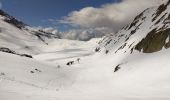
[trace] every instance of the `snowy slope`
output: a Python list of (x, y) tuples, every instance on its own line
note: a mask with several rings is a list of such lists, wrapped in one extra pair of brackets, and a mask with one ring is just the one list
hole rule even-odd
[[(60, 62), (51, 64), (46, 62), (36, 61), (32, 59), (22, 58), (21, 57), (4, 53), (0, 53), (0, 65), (4, 65), (0, 69), (1, 73), (0, 78), (0, 89), (1, 93), (0, 95), (0, 99), (5, 100), (40, 100), (38, 99), (45, 100), (83, 100), (81, 99), (90, 100), (114, 100), (112, 99), (121, 100), (137, 99), (142, 100), (170, 100), (170, 90), (169, 79), (170, 75), (169, 60), (170, 53), (169, 49), (163, 51), (151, 54), (142, 54), (136, 53), (132, 55), (124, 55), (116, 54), (108, 56), (102, 55), (95, 55), (82, 58), (80, 62), (75, 64), (71, 66), (67, 66), (63, 64), (60, 64)], [(114, 72), (114, 67), (121, 63), (121, 68), (118, 72)], [(60, 65), (60, 67), (57, 66)]]
[[(119, 53), (125, 52), (123, 53), (129, 52), (127, 53), (131, 52), (132, 54), (133, 50), (143, 51), (145, 53), (150, 53), (154, 52), (159, 51), (165, 47), (165, 48), (169, 48), (170, 41), (168, 41), (167, 38), (168, 39), (170, 36), (169, 32), (170, 28), (169, 15), (170, 17), (170, 4), (169, 6), (170, 1), (167, 2), (157, 7), (149, 8), (147, 9), (137, 16), (136, 16), (134, 20), (131, 24), (127, 25), (115, 35), (106, 36), (103, 40), (99, 42), (99, 47), (97, 48), (101, 48), (103, 52), (106, 52), (106, 50), (112, 52), (116, 53), (121, 52)], [(168, 43), (165, 43), (166, 41), (166, 39)]]
[(54, 39), (58, 38), (53, 34), (51, 33), (47, 33), (42, 30), (38, 30), (29, 26), (9, 15), (5, 12), (1, 10), (0, 11), (0, 48), (4, 47), (7, 48), (8, 48), (17, 52), (33, 54), (41, 53), (39, 52), (42, 50), (38, 49), (42, 46), (47, 45), (49, 44), (45, 41), (49, 39)]
[[(18, 53), (24, 53), (32, 55), (35, 55), (46, 52), (51, 52), (63, 49), (73, 49), (78, 46), (79, 46), (81, 50), (82, 47), (83, 49), (85, 44), (88, 47), (84, 47), (86, 48), (90, 47), (94, 47), (94, 44), (100, 39), (93, 40), (95, 39), (90, 40), (91, 43), (87, 43), (83, 41), (76, 41), (72, 40), (60, 39), (54, 34), (45, 32), (44, 30), (37, 29), (27, 25), (4, 12), (5, 11), (0, 10), (0, 49), (3, 48), (9, 48), (9, 49)], [(88, 51), (92, 51), (90, 48)]]
[[(169, 0), (168, 3), (155, 7), (147, 9), (135, 18), (133, 22), (125, 27), (116, 34), (104, 37), (95, 49), (97, 38), (87, 42), (58, 39), (49, 39), (45, 38), (45, 43), (38, 37), (34, 34), (29, 34), (33, 29), (24, 30), (18, 29), (14, 26), (3, 21), (0, 21), (2, 29), (5, 28), (0, 35), (0, 45), (20, 51), (29, 52), (33, 54), (34, 59), (25, 58), (16, 55), (12, 55), (8, 53), (0, 52), (0, 100), (170, 100), (170, 64), (169, 60), (170, 52), (169, 45), (170, 41), (169, 24), (169, 19), (170, 9)], [(73, 65), (67, 65), (68, 61), (73, 61)], [(30, 50), (21, 48), (25, 46), (29, 46)], [(99, 51), (95, 54), (94, 50)], [(76, 59), (80, 58), (80, 60)]]
[(6, 47), (16, 51), (20, 51), (24, 50), (28, 49), (27, 50), (31, 49), (30, 51), (33, 52), (34, 50), (32, 48), (36, 47), (37, 45), (41, 45), (45, 44), (43, 43), (39, 40), (38, 39), (38, 38), (31, 34), (25, 31), (23, 31), (20, 29), (16, 28), (16, 27), (9, 24), (1, 20), (0, 21), (0, 31), (1, 29), (0, 36), (0, 46), (2, 47)]

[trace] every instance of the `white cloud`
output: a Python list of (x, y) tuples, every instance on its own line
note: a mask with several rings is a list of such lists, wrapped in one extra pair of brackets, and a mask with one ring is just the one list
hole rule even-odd
[(79, 40), (86, 41), (91, 39), (92, 38), (101, 37), (112, 32), (112, 31), (107, 28), (103, 28), (105, 27), (101, 28), (97, 28), (93, 29), (95, 28), (87, 29), (74, 29), (64, 32), (60, 32), (60, 37), (62, 38), (75, 40)]
[[(164, 2), (162, 1), (168, 1), (166, 0), (123, 0), (123, 1), (119, 3), (105, 4), (98, 8), (90, 7), (86, 7), (78, 11), (74, 11), (72, 12), (67, 16), (66, 16), (61, 20), (59, 20), (60, 23), (68, 25), (71, 25), (77, 28), (75, 29), (71, 29), (64, 32), (60, 32), (56, 29), (52, 28), (44, 28), (42, 29), (48, 32), (53, 32), (51, 33), (56, 34), (61, 38), (77, 40), (83, 40), (85, 41), (95, 37), (101, 37), (105, 35), (110, 33), (114, 33), (124, 26), (130, 23), (133, 19), (133, 18), (144, 10), (150, 7), (159, 5), (160, 4)], [(53, 19), (48, 19), (48, 21), (54, 24), (57, 24), (57, 20)]]
[(127, 24), (137, 15), (144, 10), (149, 7), (155, 6), (163, 2), (161, 1), (163, 0), (123, 0), (123, 1), (119, 3), (107, 4), (103, 5), (99, 8), (90, 7), (86, 7), (78, 11), (74, 11), (72, 12), (67, 16), (62, 19), (64, 20), (60, 20), (60, 24), (61, 23), (69, 24), (73, 26), (78, 26), (82, 28), (98, 28), (105, 27), (111, 29), (109, 30), (117, 31), (122, 27)]
[(51, 27), (44, 27), (38, 26), (40, 27), (34, 27), (35, 30), (43, 30), (45, 32), (54, 34), (59, 37), (63, 39), (68, 39), (77, 40), (86, 41), (91, 39), (92, 38), (98, 37), (102, 37), (103, 35), (108, 34), (112, 32), (112, 30), (107, 29), (109, 28), (103, 28), (105, 27), (101, 28), (91, 29), (93, 28), (89, 29), (71, 29), (67, 31), (63, 32), (59, 31), (55, 28)]

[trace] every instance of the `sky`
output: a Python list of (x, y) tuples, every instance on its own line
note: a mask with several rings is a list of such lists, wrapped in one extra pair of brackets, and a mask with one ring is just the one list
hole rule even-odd
[(60, 29), (61, 30), (65, 30), (65, 28), (69, 28), (65, 26), (67, 25), (58, 24), (54, 24), (49, 21), (51, 19), (60, 19), (65, 16), (66, 16), (71, 12), (75, 10), (79, 10), (80, 9), (88, 6), (95, 7), (100, 7), (102, 4), (119, 2), (121, 0), (1, 0), (2, 5), (2, 9), (19, 19), (30, 25), (37, 26), (43, 26), (47, 27), (54, 26)]
[(168, 0), (0, 0), (1, 5), (1, 9), (2, 9), (11, 15), (31, 26), (37, 27), (44, 30), (48, 32), (53, 32), (54, 34), (58, 34), (63, 38), (69, 39), (84, 40), (88, 40), (95, 37), (100, 37), (110, 33), (114, 34), (118, 31), (123, 27), (128, 24), (139, 14), (144, 10), (148, 8), (157, 6), (167, 1)]

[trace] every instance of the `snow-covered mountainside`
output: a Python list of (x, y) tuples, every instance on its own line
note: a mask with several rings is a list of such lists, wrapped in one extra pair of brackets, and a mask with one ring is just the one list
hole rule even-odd
[(32, 54), (39, 53), (39, 51), (40, 51), (38, 47), (45, 45), (47, 45), (49, 44), (45, 41), (49, 39), (54, 39), (58, 38), (58, 37), (51, 33), (47, 33), (42, 30), (38, 30), (33, 28), (29, 26), (9, 15), (5, 12), (1, 10), (0, 11), (0, 48), (9, 48), (15, 51), (19, 52), (23, 52)]
[[(106, 36), (98, 43), (99, 39), (93, 39), (87, 42), (61, 39), (57, 39), (52, 35), (36, 35), (35, 32), (36, 30), (20, 22), (19, 27), (14, 24), (9, 23), (3, 19), (8, 17), (1, 16), (0, 25), (1, 32), (0, 33), (0, 100), (170, 100), (170, 64), (169, 60), (170, 52), (170, 11), (170, 0), (158, 7), (148, 8), (135, 18), (133, 22), (120, 30), (117, 34), (113, 34)], [(33, 59), (27, 58), (30, 56), (24, 53), (32, 54)]]
[(101, 42), (100, 40), (100, 47), (96, 48), (99, 49), (105, 48), (104, 51), (107, 52), (116, 52), (114, 53), (123, 52), (129, 52), (130, 50), (131, 54), (134, 50), (140, 51), (146, 53), (150, 53), (159, 51), (163, 49), (163, 48), (167, 48), (166, 49), (170, 47), (170, 5), (169, 6), (170, 2), (169, 0), (168, 2), (163, 4), (158, 7), (149, 8), (144, 11), (136, 17), (132, 23), (126, 26), (115, 35), (106, 36)]

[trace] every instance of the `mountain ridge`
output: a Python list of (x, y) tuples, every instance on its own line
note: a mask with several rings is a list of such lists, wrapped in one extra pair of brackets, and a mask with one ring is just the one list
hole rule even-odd
[(104, 49), (103, 52), (110, 51), (114, 52), (116, 53), (122, 50), (122, 52), (131, 52), (131, 53), (135, 50), (145, 53), (151, 53), (159, 51), (163, 49), (164, 46), (167, 50), (169, 47), (170, 42), (169, 40), (166, 44), (165, 42), (170, 35), (169, 30), (170, 20), (169, 22), (170, 16), (170, 8), (169, 3), (170, 5), (170, 0), (168, 0), (168, 2), (163, 4), (158, 7), (155, 7), (149, 8), (145, 10), (140, 14), (134, 18), (134, 20), (130, 24), (126, 26), (121, 30), (117, 33), (115, 35), (113, 34), (109, 36), (104, 37), (102, 41), (99, 42), (99, 47), (97, 48)]

